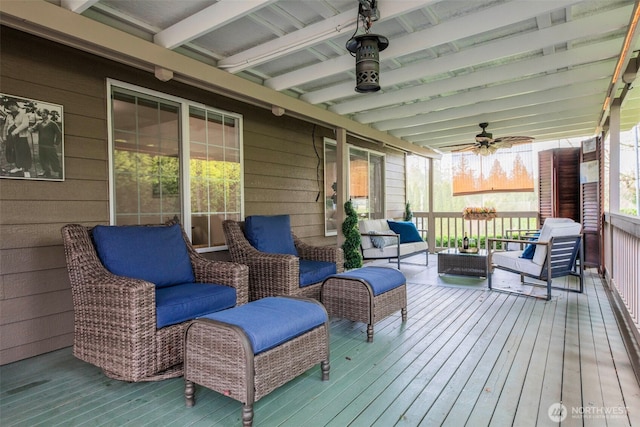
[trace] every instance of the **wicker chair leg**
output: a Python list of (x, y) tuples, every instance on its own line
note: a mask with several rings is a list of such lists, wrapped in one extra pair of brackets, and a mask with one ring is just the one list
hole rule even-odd
[(247, 405), (243, 405), (242, 412), (242, 417), (243, 427), (251, 427), (252, 425), (254, 412), (253, 414), (253, 404), (245, 404)]
[(373, 338), (374, 332), (373, 326), (370, 322), (367, 326), (367, 342), (373, 342)]
[(327, 360), (321, 362), (322, 380), (323, 381), (327, 381), (329, 380), (330, 368), (330, 362)]
[(402, 322), (406, 322), (407, 320), (407, 309), (406, 307), (401, 309), (402, 321)]
[(186, 407), (193, 407), (195, 403), (195, 386), (193, 382), (188, 380), (185, 380), (185, 395)]

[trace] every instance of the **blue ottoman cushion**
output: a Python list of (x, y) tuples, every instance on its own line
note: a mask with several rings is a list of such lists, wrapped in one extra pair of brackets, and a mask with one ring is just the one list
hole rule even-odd
[(158, 287), (167, 286), (195, 281), (190, 259), (180, 225), (176, 224), (170, 226), (105, 226), (99, 225), (93, 228), (92, 235), (96, 250), (102, 263), (112, 274), (145, 280), (153, 283)]
[(259, 354), (290, 340), (326, 322), (327, 316), (323, 307), (317, 303), (282, 297), (269, 297), (254, 301), (232, 309), (210, 314), (202, 317), (238, 326), (244, 330), (251, 343), (254, 354)]
[(156, 287), (155, 295), (156, 299), (156, 308), (157, 328), (161, 328), (169, 325), (181, 323), (214, 312), (236, 306), (236, 291), (233, 287), (215, 284), (193, 283), (184, 283), (167, 287)]
[(380, 267), (370, 266), (334, 275), (338, 277), (363, 280), (371, 286), (374, 296), (376, 296), (398, 287), (406, 283), (406, 279), (403, 273), (395, 269), (384, 267)]
[(304, 287), (316, 283), (321, 282), (329, 276), (336, 273), (336, 264), (330, 262), (309, 260), (299, 259), (299, 276), (300, 287)]

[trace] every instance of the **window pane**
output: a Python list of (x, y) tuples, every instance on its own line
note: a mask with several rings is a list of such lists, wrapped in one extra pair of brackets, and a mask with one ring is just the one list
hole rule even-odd
[[(229, 118), (218, 112), (192, 107), (190, 111), (190, 131), (195, 137), (190, 143), (191, 204), (192, 214), (198, 218), (199, 223), (198, 227), (203, 230), (199, 238), (203, 239), (199, 244), (203, 247), (211, 247), (224, 246), (224, 237), (222, 233), (222, 221), (227, 218), (229, 213), (235, 215), (241, 211), (242, 202), (240, 140), (240, 135), (238, 131), (237, 119)], [(207, 229), (204, 233), (205, 221)]]
[(160, 223), (180, 213), (179, 126), (179, 106), (154, 99), (148, 96), (114, 88), (112, 106), (113, 150), (116, 224), (129, 224)]
[(354, 208), (360, 218), (369, 218), (369, 201), (368, 152), (352, 148), (350, 150), (349, 173), (349, 196), (352, 202)]
[(335, 143), (325, 142), (324, 157), (324, 180), (325, 186), (324, 190), (325, 196), (325, 235), (335, 235), (337, 231), (336, 215), (337, 209), (337, 147)]
[(369, 197), (370, 201), (369, 206), (370, 210), (369, 215), (369, 219), (385, 219), (384, 203), (383, 182), (383, 158), (382, 156), (371, 153), (369, 159), (369, 184), (370, 192)]

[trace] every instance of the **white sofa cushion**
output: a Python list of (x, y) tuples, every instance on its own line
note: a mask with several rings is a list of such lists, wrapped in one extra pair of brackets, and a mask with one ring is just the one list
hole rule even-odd
[(530, 259), (519, 258), (523, 251), (498, 251), (496, 252), (492, 252), (492, 264), (498, 265), (512, 270), (519, 271), (535, 276), (539, 276), (543, 267), (535, 263)]
[[(539, 242), (548, 242), (553, 237), (577, 235), (581, 233), (582, 229), (582, 225), (576, 222), (552, 221), (546, 220), (540, 232)], [(547, 246), (543, 245), (536, 245), (534, 256), (532, 262), (541, 266), (544, 264), (547, 252)]]

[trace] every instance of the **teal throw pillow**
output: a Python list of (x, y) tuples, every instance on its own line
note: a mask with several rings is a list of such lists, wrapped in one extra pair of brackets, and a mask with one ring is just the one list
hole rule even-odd
[(423, 240), (414, 223), (410, 221), (397, 221), (387, 220), (390, 229), (394, 232), (400, 235), (400, 243), (421, 242)]

